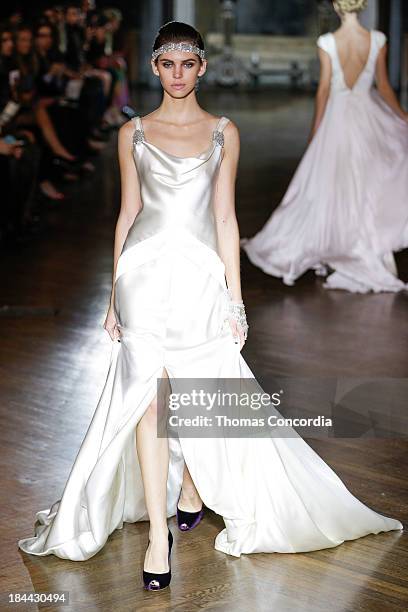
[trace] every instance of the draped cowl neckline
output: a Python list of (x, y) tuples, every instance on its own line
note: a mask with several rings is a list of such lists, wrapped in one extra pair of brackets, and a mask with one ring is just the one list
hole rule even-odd
[(140, 117), (135, 117), (134, 121), (136, 128), (133, 141), (134, 143), (134, 155), (136, 155), (137, 145), (140, 144), (151, 154), (154, 159), (162, 162), (167, 169), (172, 168), (179, 174), (187, 171), (188, 172), (208, 161), (213, 158), (214, 154), (218, 151), (218, 158), (221, 162), (224, 142), (222, 130), (228, 121), (226, 117), (221, 117), (212, 133), (212, 137), (208, 147), (197, 155), (187, 156), (179, 156), (166, 151), (162, 148), (147, 140), (145, 135), (142, 121)]

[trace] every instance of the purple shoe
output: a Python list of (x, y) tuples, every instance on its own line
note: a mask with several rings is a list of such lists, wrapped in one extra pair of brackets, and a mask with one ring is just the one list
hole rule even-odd
[(204, 512), (204, 506), (199, 511), (195, 512), (189, 512), (178, 509), (178, 503), (177, 501), (176, 513), (178, 528), (182, 531), (187, 531), (191, 530), (199, 524), (203, 516)]

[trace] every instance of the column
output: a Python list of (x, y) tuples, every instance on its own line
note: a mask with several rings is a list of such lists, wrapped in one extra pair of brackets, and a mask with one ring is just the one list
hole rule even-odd
[(369, 30), (378, 28), (378, 19), (379, 13), (378, 0), (368, 0), (368, 5), (366, 9), (360, 14), (360, 21), (363, 26)]
[(141, 9), (141, 21), (140, 44), (140, 81), (144, 84), (148, 85), (154, 88), (160, 87), (160, 83), (158, 79), (152, 72), (150, 62), (153, 43), (158, 30), (163, 24), (163, 9), (162, 2), (156, 1), (152, 2), (148, 0), (144, 0)]
[(390, 13), (389, 36), (388, 44), (389, 52), (389, 76), (391, 84), (394, 89), (399, 90), (400, 86), (401, 72), (401, 54), (402, 50), (401, 39), (401, 17), (402, 11), (401, 0), (391, 0), (390, 5)]
[(193, 26), (195, 26), (196, 15), (195, 6), (195, 0), (174, 0), (173, 9), (174, 20), (183, 22)]

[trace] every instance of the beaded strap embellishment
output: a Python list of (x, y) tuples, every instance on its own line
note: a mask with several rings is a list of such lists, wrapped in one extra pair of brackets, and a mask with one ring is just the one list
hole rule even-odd
[(133, 145), (144, 142), (145, 139), (143, 130), (139, 128), (136, 128), (133, 135)]
[(213, 141), (215, 141), (219, 146), (223, 147), (224, 145), (224, 137), (223, 132), (219, 131), (220, 130), (215, 130), (213, 133)]

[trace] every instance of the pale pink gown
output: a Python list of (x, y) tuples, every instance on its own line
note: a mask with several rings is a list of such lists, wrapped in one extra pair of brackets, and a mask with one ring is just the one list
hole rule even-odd
[(408, 286), (398, 279), (393, 252), (408, 248), (408, 125), (385, 102), (374, 87), (376, 63), (379, 51), (386, 41), (386, 37), (382, 32), (373, 30), (370, 34), (370, 50), (366, 64), (352, 88), (347, 87), (339, 59), (334, 34), (328, 33), (318, 37), (317, 45), (330, 55), (332, 69), (331, 90), (322, 121), (303, 157), (281, 203), (261, 230), (251, 239), (242, 238), (241, 245), (251, 261), (268, 274), (282, 278), (285, 284), (290, 285), (308, 269), (314, 269), (317, 274), (327, 274), (327, 265), (334, 271), (326, 278), (325, 287), (344, 289), (354, 292), (400, 291)]

